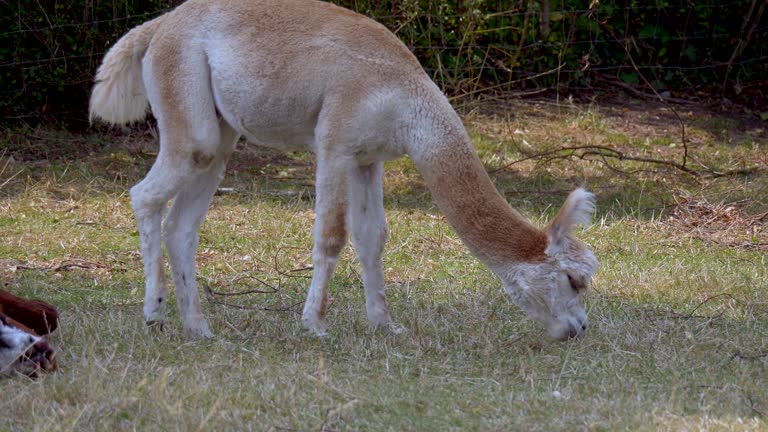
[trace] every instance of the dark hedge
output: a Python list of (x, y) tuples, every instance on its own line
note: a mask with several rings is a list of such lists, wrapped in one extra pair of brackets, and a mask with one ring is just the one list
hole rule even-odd
[[(510, 1), (421, 1), (339, 1), (335, 2), (377, 19), (394, 31), (415, 52), (430, 75), (449, 93), (464, 93), (485, 89), (507, 90), (593, 88), (615, 81), (628, 85), (644, 85), (646, 80), (659, 90), (722, 92), (737, 96), (743, 85), (768, 79), (768, 23), (765, 1), (741, 0), (687, 0), (665, 1), (616, 0)], [(113, 1), (85, 0), (64, 1), (0, 0), (0, 122), (23, 120), (33, 123), (43, 120), (66, 124), (83, 123), (93, 75), (104, 53), (125, 31), (173, 6), (170, 0)]]

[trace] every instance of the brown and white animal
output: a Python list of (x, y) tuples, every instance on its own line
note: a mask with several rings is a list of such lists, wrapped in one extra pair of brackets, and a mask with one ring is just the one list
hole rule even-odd
[(150, 105), (157, 120), (160, 136), (160, 154), (146, 177), (129, 191), (139, 228), (146, 283), (144, 317), (148, 324), (164, 320), (168, 294), (161, 249), (161, 217), (165, 204), (175, 199), (164, 223), (164, 237), (184, 328), (190, 335), (213, 336), (200, 307), (195, 278), (195, 251), (198, 244), (198, 231), (239, 136), (256, 144), (284, 150), (310, 150), (316, 157), (316, 208), (313, 255), (314, 270), (302, 316), (304, 326), (317, 335), (325, 334), (328, 285), (349, 233), (361, 263), (368, 319), (373, 326), (394, 329), (385, 299), (381, 256), (387, 233), (382, 197), (382, 162), (405, 155), (411, 157), (449, 221), (471, 252), (498, 274), (511, 298), (526, 312), (546, 326), (553, 338), (564, 339), (582, 334), (589, 323), (579, 297), (599, 264), (590, 249), (569, 234), (576, 223), (587, 223), (594, 209), (594, 196), (580, 188), (571, 194), (555, 219), (543, 230), (533, 227), (500, 196), (479, 160), (460, 118), (408, 49), (387, 28), (359, 14), (324, 2), (307, 0), (189, 0), (174, 10), (132, 29), (110, 49), (98, 71), (90, 102), (90, 117), (119, 125), (143, 119)]
[(51, 346), (40, 336), (48, 334), (56, 329), (58, 325), (58, 313), (51, 305), (37, 300), (22, 299), (0, 289), (0, 373), (5, 374), (13, 372), (18, 372), (34, 378), (41, 372), (54, 371), (57, 367), (55, 352)]

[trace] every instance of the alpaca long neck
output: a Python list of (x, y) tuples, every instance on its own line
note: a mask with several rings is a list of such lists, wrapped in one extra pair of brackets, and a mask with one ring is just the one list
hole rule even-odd
[(538, 261), (543, 259), (547, 241), (546, 233), (531, 224), (508, 204), (496, 189), (463, 129), (443, 136), (444, 140), (421, 155), (411, 156), (425, 179), (438, 205), (459, 236), (472, 253), (488, 265)]

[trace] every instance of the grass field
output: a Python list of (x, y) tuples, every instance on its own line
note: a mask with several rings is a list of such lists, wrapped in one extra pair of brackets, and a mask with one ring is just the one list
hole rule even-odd
[(19, 376), (0, 380), (0, 431), (103, 430), (437, 430), (768, 430), (768, 158), (768, 123), (680, 106), (678, 111), (686, 126), (687, 166), (700, 175), (691, 175), (671, 165), (558, 149), (600, 145), (634, 157), (679, 162), (684, 151), (679, 124), (669, 108), (645, 104), (600, 107), (546, 102), (512, 102), (504, 109), (484, 106), (466, 108), (465, 118), (479, 153), (500, 190), (513, 206), (541, 225), (553, 215), (570, 189), (584, 184), (598, 195), (596, 221), (578, 233), (595, 251), (602, 264), (585, 298), (592, 326), (585, 337), (564, 343), (548, 340), (545, 332), (505, 298), (498, 280), (467, 252), (442, 216), (413, 165), (405, 159), (388, 163), (385, 201), (391, 231), (384, 258), (387, 293), (395, 320), (408, 329), (404, 335), (384, 335), (368, 329), (359, 269), (350, 246), (345, 250), (331, 288), (328, 337), (318, 339), (303, 332), (299, 317), (310, 273), (313, 175), (311, 157), (242, 147), (230, 163), (227, 177), (203, 227), (198, 261), (200, 282), (216, 293), (264, 292), (229, 296), (214, 294), (203, 303), (217, 337), (212, 341), (183, 339), (175, 308), (163, 332), (147, 331), (141, 317), (143, 284), (137, 232), (126, 190), (145, 174), (157, 150), (152, 130), (74, 135), (43, 129), (9, 129), (0, 136), (0, 274), (4, 290), (46, 300), (60, 308), (62, 327), (50, 338), (59, 349), (60, 372), (33, 381)]

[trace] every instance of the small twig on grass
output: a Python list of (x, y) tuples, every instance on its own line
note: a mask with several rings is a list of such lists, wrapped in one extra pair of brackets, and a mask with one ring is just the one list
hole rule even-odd
[[(0, 190), (1, 190), (9, 183), (20, 174), (25, 170), (21, 169), (14, 174), (12, 175), (8, 178), (1, 184), (0, 185)], [(0, 175), (2, 175), (5, 171), (10, 162), (10, 157), (6, 162), (2, 169), (1, 171), (0, 169)], [(2, 158), (2, 155), (0, 155), (0, 158)]]
[(58, 265), (51, 264), (45, 265), (36, 265), (28, 263), (14, 266), (14, 271), (23, 270), (54, 271), (55, 272), (68, 271), (75, 268), (86, 269), (92, 269), (96, 268), (101, 269), (109, 269), (109, 267), (104, 264), (86, 261), (87, 260), (77, 260), (75, 261), (70, 261), (62, 263)]
[(312, 265), (307, 267), (293, 269), (285, 271), (275, 268), (278, 273), (282, 276), (292, 278), (296, 278), (311, 279), (311, 276), (306, 275), (302, 275), (290, 274), (292, 273), (296, 273), (304, 271), (313, 271)]
[(717, 171), (711, 168), (707, 168), (708, 170), (708, 176), (715, 178), (727, 177), (743, 175), (745, 176), (755, 174), (765, 169), (758, 165), (744, 168), (734, 169), (723, 171)]
[(230, 293), (221, 293), (212, 291), (213, 295), (224, 296), (235, 296), (253, 294), (269, 294), (278, 292), (278, 288), (255, 276), (246, 275), (234, 278), (230, 283), (231, 286), (243, 280), (254, 280), (270, 289), (268, 291), (255, 289), (248, 290), (240, 292)]
[(762, 352), (757, 354), (747, 355), (742, 354), (741, 350), (737, 350), (733, 353), (732, 357), (734, 358), (747, 360), (751, 360), (763, 358), (768, 357), (768, 352)]
[(272, 294), (277, 293), (279, 289), (255, 277), (246, 276), (234, 279), (233, 282), (245, 279), (254, 279), (271, 289), (271, 291), (260, 290), (256, 289), (232, 293), (226, 293), (214, 291), (207, 282), (201, 282), (207, 301), (211, 304), (215, 304), (245, 310), (258, 310), (280, 312), (294, 312), (294, 309), (299, 305), (303, 303), (302, 301), (297, 302), (287, 306), (278, 308), (264, 307), (257, 307), (247, 306), (214, 300), (216, 296), (222, 297), (235, 296), (254, 294)]
[(216, 413), (218, 407), (221, 402), (221, 395), (214, 403), (208, 411), (206, 415), (200, 422), (197, 427), (196, 432), (200, 432), (205, 429), (206, 426), (210, 420), (214, 413)]
[(506, 341), (502, 343), (502, 347), (512, 347), (517, 346), (520, 341), (524, 339), (527, 335), (524, 333), (510, 340)]
[(56, 272), (62, 271), (66, 271), (70, 270), (74, 268), (88, 269), (93, 268), (92, 266), (75, 263), (67, 263), (54, 267), (52, 270)]
[(300, 301), (281, 308), (259, 307), (246, 306), (237, 304), (222, 302), (209, 299), (209, 303), (222, 306), (231, 307), (238, 309), (245, 310), (256, 310), (272, 312), (290, 312), (297, 313), (296, 307), (304, 303)]
[(690, 313), (686, 314), (678, 314), (678, 317), (683, 319), (698, 318), (718, 318), (723, 315), (721, 314), (714, 317), (702, 316), (695, 316), (695, 312), (703, 306), (713, 300), (718, 298), (725, 297), (737, 302), (739, 301), (735, 297), (730, 294), (726, 293), (720, 293), (707, 298), (692, 309)]
[(746, 399), (748, 403), (750, 410), (759, 417), (761, 418), (765, 416), (765, 413), (755, 407), (759, 404), (757, 404), (752, 394), (742, 390), (742, 394)]

